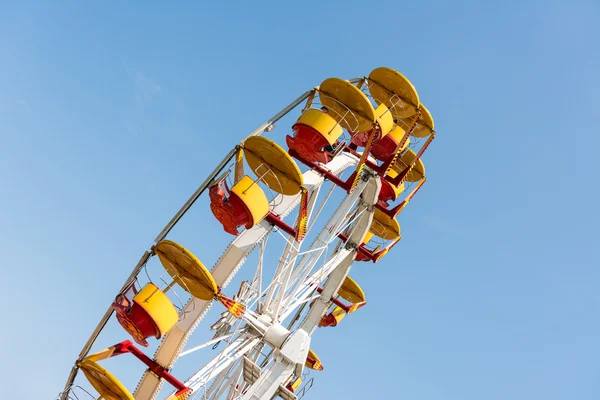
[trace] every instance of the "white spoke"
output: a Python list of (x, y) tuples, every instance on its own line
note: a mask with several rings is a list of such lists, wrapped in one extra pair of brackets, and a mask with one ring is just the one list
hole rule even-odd
[(185, 351), (181, 352), (180, 357), (182, 357), (192, 353), (209, 346), (219, 342), (223, 340), (229, 339), (231, 337), (241, 332), (242, 331), (236, 331), (229, 334), (224, 335), (211, 340), (203, 344), (194, 347)]
[(195, 391), (207, 384), (212, 379), (233, 362), (237, 360), (247, 352), (261, 340), (257, 337), (244, 335), (232, 342), (218, 355), (185, 382), (186, 385)]

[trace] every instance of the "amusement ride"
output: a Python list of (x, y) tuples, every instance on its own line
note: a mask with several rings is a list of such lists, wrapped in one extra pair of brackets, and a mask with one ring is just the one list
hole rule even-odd
[[(58, 399), (150, 400), (159, 399), (297, 400), (305, 396), (315, 380), (306, 372), (323, 370), (322, 361), (313, 349), (312, 336), (321, 329), (343, 329), (342, 320), (366, 305), (366, 294), (349, 275), (353, 262), (379, 262), (402, 239), (398, 217), (427, 179), (421, 157), (435, 136), (433, 119), (409, 80), (394, 69), (380, 67), (366, 77), (350, 79), (329, 78), (294, 101), (232, 148), (161, 232), (131, 272), (80, 353)], [(201, 262), (202, 254), (195, 254), (168, 235), (201, 196), (207, 196), (210, 206), (202, 210), (208, 218), (215, 218), (223, 227), (221, 234), (232, 238), (215, 264), (208, 268)], [(132, 356), (146, 368), (136, 387), (126, 387), (102, 365), (117, 357), (114, 362)], [(210, 321), (211, 339), (197, 346), (187, 346), (211, 307), (222, 307), (216, 321)], [(192, 375), (177, 374), (176, 363), (184, 356), (201, 353), (208, 348), (214, 351), (196, 364)], [(124, 341), (115, 344), (100, 342), (107, 324), (119, 323)], [(274, 124), (294, 112), (298, 114), (290, 129), (280, 134)], [(242, 269), (248, 277), (237, 289), (228, 285)], [(142, 351), (153, 344), (154, 354)], [(106, 348), (92, 352), (92, 347)]]

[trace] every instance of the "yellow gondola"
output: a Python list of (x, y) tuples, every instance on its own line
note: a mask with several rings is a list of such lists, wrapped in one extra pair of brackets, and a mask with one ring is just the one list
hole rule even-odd
[(269, 211), (269, 201), (261, 188), (253, 179), (248, 176), (242, 176), (234, 185), (230, 190), (224, 178), (220, 180), (209, 189), (209, 196), (211, 200), (210, 206), (213, 214), (222, 225), (225, 231), (236, 236), (239, 234), (238, 228), (243, 226), (248, 229), (261, 222), (267, 215)]
[(373, 137), (373, 141), (376, 142), (381, 140), (392, 131), (395, 125), (394, 122), (394, 117), (391, 112), (385, 104), (380, 104), (375, 110), (376, 124), (376, 128), (368, 129), (370, 130), (356, 132), (353, 136), (351, 142), (357, 146), (362, 147), (366, 147), (370, 137), (374, 133), (372, 129), (376, 129), (377, 131)]
[(111, 307), (116, 311), (116, 319), (120, 324), (132, 337), (137, 343), (145, 347), (149, 345), (146, 339), (152, 337), (159, 339), (167, 333), (177, 322), (179, 317), (178, 313), (173, 304), (163, 291), (160, 290), (157, 286), (150, 282), (144, 286), (142, 290), (136, 293), (131, 300), (126, 295), (129, 289), (117, 296)]
[(286, 136), (286, 142), (289, 148), (295, 151), (299, 156), (308, 161), (313, 162), (319, 162), (325, 164), (331, 160), (333, 151), (336, 144), (343, 132), (341, 125), (332, 117), (328, 113), (328, 109), (324, 106), (323, 109), (306, 109), (293, 126), (294, 136)]
[(386, 162), (393, 157), (397, 149), (401, 152), (405, 150), (410, 143), (410, 138), (407, 138), (403, 145), (398, 149), (400, 142), (404, 137), (406, 132), (401, 126), (395, 126), (390, 133), (379, 141), (373, 144), (371, 151), (371, 154), (378, 160)]

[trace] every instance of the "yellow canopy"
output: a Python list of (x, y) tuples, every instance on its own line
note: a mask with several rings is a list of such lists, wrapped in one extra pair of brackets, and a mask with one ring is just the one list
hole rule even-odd
[(90, 383), (103, 399), (108, 400), (136, 400), (129, 392), (116, 378), (100, 365), (89, 359), (85, 359), (78, 363), (79, 368), (84, 374)]
[(390, 68), (384, 67), (380, 67), (372, 71), (368, 78), (370, 85), (369, 90), (375, 101), (379, 104), (383, 103), (392, 110), (393, 115), (398, 119), (409, 117), (415, 114), (419, 104), (419, 98), (416, 90), (410, 81), (400, 73)]
[(365, 301), (365, 295), (361, 287), (351, 278), (348, 275), (342, 284), (342, 285), (338, 291), (338, 293), (342, 298), (351, 303), (357, 303)]
[(372, 104), (363, 92), (357, 87), (348, 81), (337, 78), (329, 78), (322, 82), (319, 87), (320, 99), (321, 104), (327, 107), (329, 114), (335, 119), (346, 129), (352, 132), (365, 132), (371, 130), (376, 120), (375, 111)]
[(167, 271), (181, 287), (195, 297), (205, 300), (212, 300), (218, 291), (218, 287), (211, 274), (208, 270), (195, 256), (195, 255), (179, 244), (169, 240), (163, 240), (153, 247), (154, 252), (157, 254), (162, 264)]
[(294, 195), (300, 192), (303, 184), (303, 176), (298, 166), (285, 150), (276, 143), (262, 136), (254, 136), (245, 140), (242, 145), (247, 163), (257, 176), (261, 180), (274, 191), (286, 195)]

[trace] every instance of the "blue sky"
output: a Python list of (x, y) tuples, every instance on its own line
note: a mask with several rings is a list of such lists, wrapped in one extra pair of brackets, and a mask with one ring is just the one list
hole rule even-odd
[[(318, 374), (309, 398), (345, 399), (378, 398), (426, 400), (593, 399), (600, 398), (600, 354), (598, 224), (598, 144), (600, 65), (600, 5), (593, 1), (526, 1), (511, 6), (506, 2), (379, 2), (375, 5), (355, 1), (231, 4), (158, 4), (62, 2), (6, 2), (0, 5), (0, 236), (5, 284), (0, 297), (6, 308), (1, 320), (2, 353), (0, 398), (49, 399), (61, 390), (72, 362), (116, 291), (154, 237), (230, 147), (306, 89), (331, 76), (347, 78), (364, 75), (379, 65), (395, 68), (410, 78), (435, 119), (438, 135), (424, 157), (429, 180), (400, 218), (405, 239), (380, 264), (359, 264), (352, 272), (367, 291), (369, 305), (338, 328), (319, 332), (314, 338), (326, 370)], [(212, 233), (205, 208), (191, 224), (200, 258), (212, 260), (222, 251), (202, 244)], [(124, 377), (135, 385), (138, 376)]]

